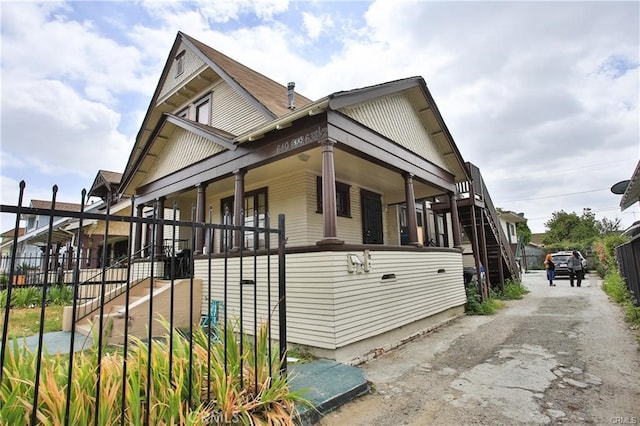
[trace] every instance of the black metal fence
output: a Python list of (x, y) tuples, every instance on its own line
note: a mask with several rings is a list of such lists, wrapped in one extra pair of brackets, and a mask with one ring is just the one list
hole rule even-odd
[[(141, 389), (127, 389), (127, 354), (144, 343), (148, 361), (146, 383), (139, 383), (142, 388), (151, 389), (152, 354), (157, 344), (168, 358), (169, 383), (175, 383), (174, 366), (184, 361), (174, 348), (178, 339), (186, 339), (188, 349), (188, 379), (187, 404), (215, 399), (208, 391), (205, 397), (192, 387), (195, 338), (204, 330), (210, 338), (207, 355), (209, 364), (223, 362), (225, 376), (239, 375), (240, 382), (257, 394), (259, 384), (265, 381), (257, 361), (268, 359), (268, 376), (286, 373), (286, 297), (284, 235), (284, 215), (279, 215), (277, 229), (270, 226), (268, 214), (262, 220), (244, 221), (254, 226), (214, 224), (211, 207), (208, 222), (177, 220), (177, 205), (159, 215), (155, 205), (151, 217), (134, 216), (135, 198), (130, 199), (130, 215), (112, 215), (110, 202), (104, 205), (104, 213), (86, 212), (86, 191), (82, 192), (80, 212), (56, 210), (56, 186), (53, 190), (50, 209), (39, 209), (22, 206), (25, 184), (21, 181), (18, 205), (0, 205), (0, 213), (15, 218), (15, 231), (9, 254), (3, 257), (0, 275), (4, 287), (0, 301), (2, 312), (2, 339), (0, 349), (0, 388), (13, 386), (5, 368), (13, 358), (15, 344), (23, 345), (35, 356), (29, 417), (31, 424), (40, 424), (42, 399), (39, 390), (47, 373), (42, 370), (46, 357), (53, 356), (44, 326), (50, 309), (48, 295), (54, 287), (67, 287), (73, 294), (62, 318), (68, 322), (69, 331), (53, 333), (65, 340), (61, 351), (68, 355), (62, 406), (66, 414), (64, 424), (69, 424), (75, 399), (74, 364), (83, 351), (77, 352), (77, 339), (86, 339), (81, 334), (91, 334), (92, 345), (82, 350), (93, 353), (95, 377), (94, 411), (99, 413), (104, 402), (100, 396), (106, 359), (112, 362), (114, 352), (124, 354), (121, 365), (117, 369), (123, 376), (120, 401), (122, 413), (139, 408), (128, 406), (126, 395), (132, 391), (144, 396), (143, 424), (149, 424), (151, 407), (158, 403), (152, 394)], [(126, 223), (129, 229), (127, 257), (111, 260), (103, 249), (100, 268), (85, 268), (83, 240), (84, 224), (88, 222), (104, 224), (103, 247), (108, 246), (110, 223)], [(25, 286), (38, 290), (39, 325), (33, 336), (23, 336), (11, 326), (19, 320), (12, 304), (13, 296)], [(22, 215), (35, 215), (50, 219), (43, 231), (46, 239), (38, 259), (19, 257), (19, 246), (30, 244), (17, 233)], [(217, 251), (193, 247), (197, 228), (208, 236), (208, 241), (242, 241), (263, 239), (265, 245), (252, 247), (221, 245)], [(54, 248), (61, 233), (53, 225), (68, 217), (65, 226), (74, 231), (69, 233), (67, 260), (53, 261)], [(137, 253), (132, 250), (139, 226), (149, 230), (148, 244)], [(227, 365), (237, 351), (234, 344), (239, 344), (240, 366)], [(267, 343), (266, 352), (258, 340), (265, 331)], [(160, 226), (165, 231), (162, 242), (155, 240)], [(113, 339), (115, 323), (120, 324), (120, 336)], [(134, 329), (141, 330), (146, 334), (134, 338)], [(92, 326), (88, 333), (82, 329), (83, 322)], [(165, 330), (157, 322), (159, 315), (163, 318)], [(203, 377), (212, 380), (211, 369)], [(211, 390), (211, 382), (204, 385)]]
[(640, 234), (632, 240), (620, 246), (616, 247), (616, 254), (620, 268), (621, 275), (624, 277), (626, 284), (629, 290), (634, 296), (636, 305), (640, 306)]

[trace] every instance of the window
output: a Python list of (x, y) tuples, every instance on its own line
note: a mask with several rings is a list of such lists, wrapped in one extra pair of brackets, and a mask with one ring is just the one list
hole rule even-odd
[(176, 63), (175, 64), (176, 73), (175, 76), (177, 77), (181, 75), (184, 71), (184, 62), (185, 52), (184, 50), (178, 54), (175, 59)]
[(210, 114), (211, 110), (210, 105), (210, 98), (208, 95), (195, 103), (196, 119), (197, 122), (208, 125), (210, 122)]
[(179, 112), (177, 114), (178, 117), (184, 118), (188, 118), (188, 114), (189, 108), (187, 108), (189, 107), (185, 108)]
[[(267, 187), (245, 193), (244, 212), (244, 224), (247, 228), (256, 226), (262, 228), (266, 226), (267, 204)], [(256, 235), (253, 231), (248, 229), (244, 232), (243, 245), (243, 249), (265, 248), (265, 233), (259, 233)], [(234, 196), (221, 199), (222, 224), (233, 224), (233, 220), (234, 214), (233, 210), (234, 204)], [(233, 238), (231, 232), (227, 233), (223, 232), (221, 244), (221, 251), (227, 244), (229, 248), (233, 248)]]
[[(336, 211), (338, 216), (351, 218), (350, 211), (350, 185), (336, 181)], [(319, 175), (317, 178), (317, 213), (323, 213), (322, 187), (322, 179)]]

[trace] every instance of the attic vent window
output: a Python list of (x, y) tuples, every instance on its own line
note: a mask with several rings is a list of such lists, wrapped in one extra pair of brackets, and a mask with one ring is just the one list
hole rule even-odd
[(185, 52), (184, 50), (178, 54), (175, 59), (176, 61), (176, 67), (175, 65), (176, 73), (176, 77), (180, 76), (184, 71), (184, 62)]

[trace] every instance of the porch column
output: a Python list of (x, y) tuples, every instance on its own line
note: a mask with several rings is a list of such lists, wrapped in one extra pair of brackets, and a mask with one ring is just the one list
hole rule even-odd
[[(233, 211), (234, 215), (233, 224), (237, 226), (242, 226), (244, 223), (244, 218), (245, 214), (244, 210), (245, 206), (244, 199), (245, 201), (245, 176), (248, 170), (244, 169), (241, 169), (234, 171), (235, 178), (234, 201), (234, 207)], [(239, 251), (242, 246), (242, 232), (238, 230), (233, 232), (233, 248)]]
[[(207, 183), (200, 183), (196, 185), (197, 191), (196, 210), (195, 223), (205, 223), (206, 197), (206, 193)], [(204, 229), (200, 227), (195, 227), (195, 239), (194, 254), (201, 254), (203, 249), (204, 241), (203, 237), (204, 233)]]
[[(155, 253), (157, 258), (164, 256), (164, 227), (161, 223), (157, 223), (156, 228), (156, 248)], [(166, 198), (164, 197), (160, 197), (156, 200), (157, 202), (157, 219), (162, 220), (164, 219), (165, 202)]]
[(65, 269), (68, 270), (72, 270), (73, 268), (74, 260), (74, 256), (73, 247), (70, 241), (67, 243), (66, 258), (66, 264)]
[[(143, 223), (140, 222), (136, 224), (134, 242), (134, 246), (133, 251), (134, 249), (133, 258), (141, 258), (142, 240), (142, 235)], [(137, 206), (137, 218), (141, 219), (143, 216), (143, 211), (145, 205), (141, 204)]]
[(333, 148), (336, 142), (330, 139), (326, 139), (319, 142), (322, 148), (322, 185), (323, 239), (317, 242), (316, 245), (344, 244), (344, 241), (337, 239), (337, 221), (336, 198), (336, 186)]
[(450, 204), (452, 225), (453, 239), (453, 245), (456, 249), (461, 247), (461, 240), (460, 223), (458, 214), (457, 203), (455, 193), (451, 192), (453, 193), (449, 193), (449, 200)]
[(91, 237), (91, 241), (92, 247), (93, 249), (91, 253), (90, 264), (90, 268), (94, 269), (98, 268), (99, 260), (100, 256), (99, 252), (100, 242), (98, 237), (92, 235)]
[(404, 173), (403, 175), (405, 186), (406, 209), (408, 233), (408, 245), (420, 246), (417, 233), (417, 224), (416, 207), (414, 190), (413, 185), (413, 174), (409, 173)]

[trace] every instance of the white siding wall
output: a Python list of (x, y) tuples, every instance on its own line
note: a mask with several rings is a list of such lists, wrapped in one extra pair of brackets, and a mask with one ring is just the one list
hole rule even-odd
[(241, 134), (257, 126), (266, 122), (260, 113), (256, 110), (243, 98), (225, 82), (223, 82), (215, 87), (212, 94), (211, 122), (211, 126), (224, 130), (232, 134), (237, 135)]
[[(327, 349), (336, 349), (398, 328), (464, 304), (466, 300), (463, 282), (461, 254), (453, 251), (433, 252), (397, 252), (373, 251), (371, 272), (351, 273), (347, 271), (347, 252), (330, 252), (291, 254), (286, 257), (287, 308), (287, 333), (289, 342)], [(222, 259), (215, 259), (212, 265), (211, 299), (209, 295), (207, 259), (195, 259), (195, 278), (203, 279), (203, 315), (209, 310), (210, 299), (223, 300), (224, 279)], [(238, 272), (239, 258), (228, 259), (227, 294), (227, 306), (230, 317), (240, 317), (240, 277)], [(267, 262), (264, 256), (257, 260), (258, 323), (268, 318), (267, 299)], [(273, 330), (277, 334), (277, 256), (271, 256), (271, 309), (275, 315), (272, 320)], [(243, 285), (243, 324), (250, 329), (253, 325), (253, 286)], [(254, 279), (253, 258), (245, 258), (243, 266), (243, 279)], [(390, 281), (381, 280), (382, 274), (393, 274), (398, 278)], [(437, 273), (438, 269), (445, 269), (444, 273)]]
[(199, 161), (209, 157), (227, 149), (218, 144), (180, 128), (177, 128), (170, 139), (166, 144), (160, 155), (150, 168), (142, 184), (147, 184)]
[(449, 169), (435, 146), (408, 98), (401, 94), (379, 98), (372, 101), (340, 110), (350, 117), (376, 131), (422, 157), (447, 170)]
[[(334, 277), (336, 330), (336, 345), (341, 347), (411, 323), (449, 309), (467, 303), (463, 282), (461, 253), (453, 252), (392, 252), (376, 251), (371, 253), (373, 266), (369, 273), (349, 274), (345, 267)], [(383, 274), (396, 274), (396, 280), (381, 280)], [(335, 253), (338, 258), (335, 262), (340, 263), (340, 257), (346, 260), (344, 254)], [(445, 273), (438, 273), (438, 269), (444, 269)]]
[(180, 85), (186, 80), (192, 76), (198, 69), (204, 65), (204, 63), (193, 51), (181, 44), (180, 48), (176, 51), (179, 53), (185, 50), (183, 74), (176, 76), (176, 63), (175, 58), (172, 58), (171, 66), (164, 85), (160, 93), (159, 98), (160, 99)]
[[(515, 224), (506, 221), (501, 218), (499, 218), (500, 223), (509, 243), (516, 243), (518, 240)], [(511, 227), (511, 231), (510, 233), (510, 229)]]

